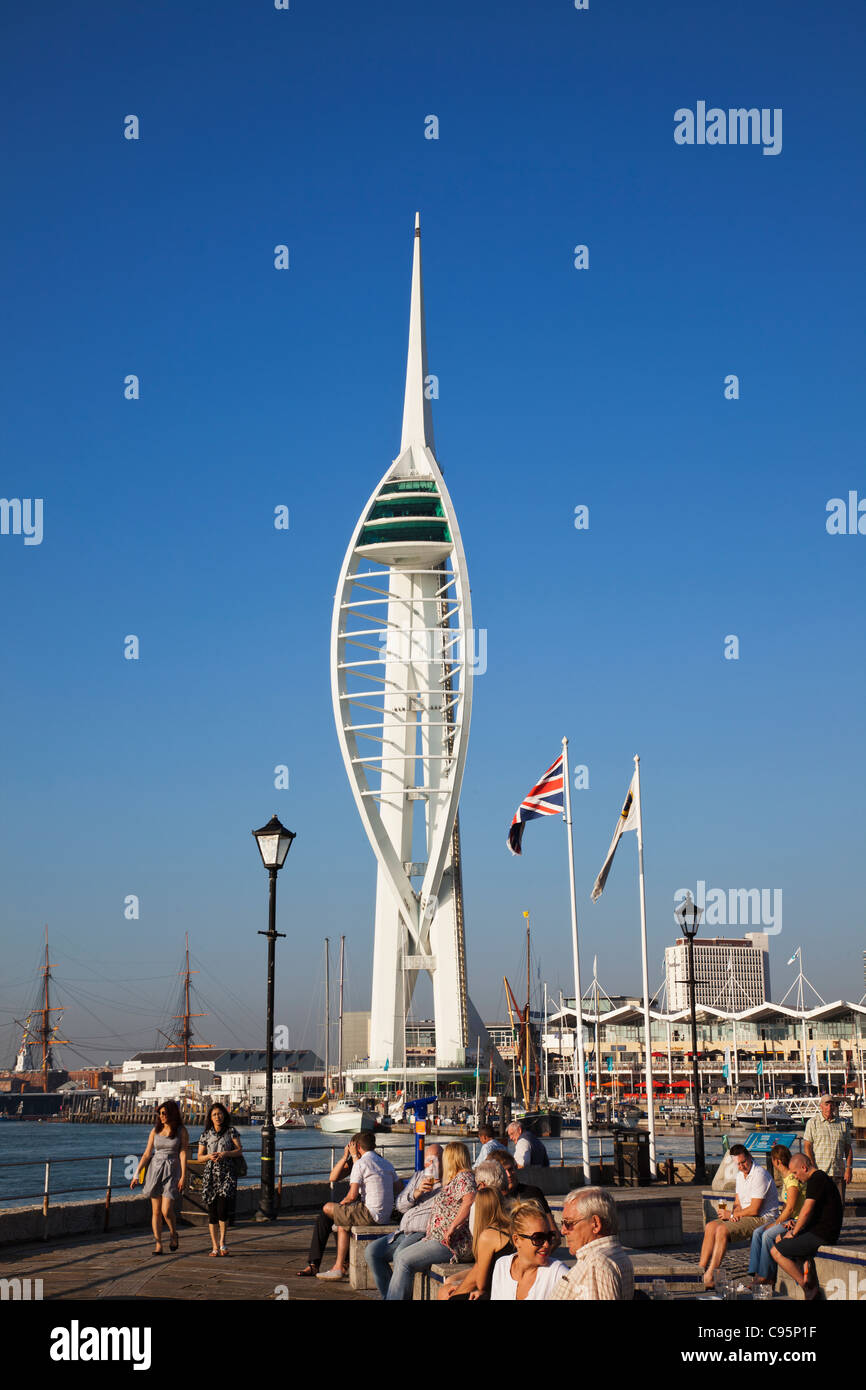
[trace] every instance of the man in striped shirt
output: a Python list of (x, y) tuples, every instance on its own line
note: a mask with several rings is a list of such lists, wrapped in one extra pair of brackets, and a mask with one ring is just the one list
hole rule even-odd
[(623, 1301), (634, 1299), (634, 1278), (632, 1261), (618, 1240), (618, 1223), (615, 1204), (610, 1194), (597, 1186), (573, 1190), (564, 1201), (562, 1227), (570, 1253), (576, 1257), (574, 1266), (565, 1277), (557, 1281), (549, 1295), (549, 1300)]
[(852, 1150), (850, 1129), (847, 1122), (838, 1118), (836, 1099), (827, 1093), (820, 1098), (820, 1115), (810, 1117), (805, 1128), (803, 1149), (816, 1168), (826, 1173), (834, 1182), (844, 1205), (847, 1184), (852, 1180)]

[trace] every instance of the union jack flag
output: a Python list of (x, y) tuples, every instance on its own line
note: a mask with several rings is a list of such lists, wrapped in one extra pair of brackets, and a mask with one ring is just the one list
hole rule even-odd
[(508, 835), (508, 847), (514, 855), (522, 854), (522, 837), (526, 822), (532, 819), (552, 815), (563, 815), (564, 808), (563, 755), (561, 754), (521, 803), (514, 816)]

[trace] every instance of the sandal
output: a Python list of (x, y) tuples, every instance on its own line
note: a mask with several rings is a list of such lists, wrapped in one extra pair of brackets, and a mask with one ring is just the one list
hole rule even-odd
[(294, 1271), (295, 1277), (316, 1277), (318, 1273), (318, 1267), (312, 1263), (308, 1263), (302, 1270)]
[(218, 1253), (221, 1257), (225, 1257), (229, 1254), (225, 1246), (221, 1246)]
[(152, 1252), (152, 1256), (160, 1256), (164, 1253), (160, 1243), (159, 1248), (155, 1248)]
[(218, 1249), (213, 1249), (209, 1253), (210, 1257), (217, 1257), (220, 1253)]
[(170, 1239), (169, 1246), (169, 1250), (173, 1252), (178, 1250), (179, 1245), (179, 1241), (177, 1235), (172, 1239)]

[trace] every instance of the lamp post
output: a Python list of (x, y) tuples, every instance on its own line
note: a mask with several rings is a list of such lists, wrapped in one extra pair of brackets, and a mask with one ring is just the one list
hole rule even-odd
[(263, 863), (269, 874), (269, 931), (257, 933), (266, 936), (268, 943), (266, 1072), (266, 1113), (261, 1138), (261, 1194), (257, 1220), (274, 1220), (276, 1216), (275, 1197), (275, 1130), (273, 1120), (274, 988), (276, 939), (286, 934), (276, 932), (276, 883), (278, 871), (282, 868), (295, 835), (284, 827), (275, 814), (268, 824), (252, 833), (256, 839)]
[(701, 1184), (706, 1182), (705, 1146), (700, 1097), (700, 1078), (698, 1061), (694, 955), (694, 939), (697, 934), (702, 910), (694, 902), (689, 891), (683, 904), (675, 911), (675, 915), (687, 939), (689, 967), (688, 976), (692, 1040), (693, 1072), (693, 1084), (695, 1103), (694, 1137), (695, 1159), (695, 1181)]

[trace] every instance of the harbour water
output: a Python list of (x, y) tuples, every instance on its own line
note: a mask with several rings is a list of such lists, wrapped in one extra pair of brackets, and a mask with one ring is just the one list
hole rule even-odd
[[(53, 1201), (86, 1200), (105, 1195), (108, 1159), (113, 1156), (112, 1190), (115, 1196), (129, 1191), (129, 1184), (147, 1141), (148, 1130), (140, 1125), (74, 1125), (43, 1122), (11, 1121), (0, 1124), (0, 1208), (42, 1202), (45, 1161), (51, 1160), (50, 1189)], [(325, 1180), (334, 1158), (340, 1154), (348, 1136), (324, 1134), (315, 1129), (278, 1131), (277, 1146), (284, 1181)], [(410, 1135), (384, 1133), (377, 1135), (377, 1149), (389, 1155), (398, 1171), (407, 1172), (413, 1165), (413, 1142)], [(260, 1173), (260, 1127), (238, 1127), (249, 1171), (242, 1184), (258, 1183)], [(580, 1137), (578, 1131), (566, 1131), (561, 1138), (546, 1141), (551, 1164), (559, 1164), (561, 1152), (567, 1164), (580, 1162)], [(687, 1161), (694, 1155), (690, 1134), (658, 1137), (658, 1156)], [(721, 1136), (707, 1136), (707, 1160), (718, 1161), (722, 1153)], [(192, 1125), (189, 1130), (193, 1154), (202, 1127)], [(599, 1139), (592, 1135), (590, 1146), (592, 1160), (597, 1160)], [(478, 1142), (455, 1135), (473, 1151)], [(609, 1155), (612, 1142), (607, 1138), (604, 1151)], [(437, 1136), (436, 1142), (448, 1143), (446, 1136)]]

